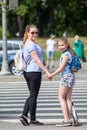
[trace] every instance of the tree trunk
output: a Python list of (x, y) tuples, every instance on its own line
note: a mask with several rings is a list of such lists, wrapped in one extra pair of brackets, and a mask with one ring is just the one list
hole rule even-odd
[(25, 16), (19, 16), (18, 14), (17, 18), (18, 22), (18, 26), (20, 37), (23, 37), (24, 30), (24, 26)]
[(52, 34), (50, 33), (54, 33), (54, 0), (51, 0), (50, 9), (50, 17), (49, 21), (50, 25), (49, 33)]
[(43, 20), (41, 12), (38, 13), (38, 17), (39, 29), (39, 33), (40, 31), (39, 36), (42, 37), (43, 35)]

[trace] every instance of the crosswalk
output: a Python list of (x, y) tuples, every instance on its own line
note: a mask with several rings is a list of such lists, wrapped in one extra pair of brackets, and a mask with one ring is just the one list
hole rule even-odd
[[(21, 114), (23, 109), (24, 103), (28, 95), (28, 91), (27, 86), (25, 82), (5, 82), (7, 83), (1, 82), (0, 85), (0, 120), (7, 121), (12, 121), (14, 122), (19, 121), (19, 118)], [(41, 121), (50, 123), (55, 122), (62, 121), (63, 117), (59, 102), (58, 101), (58, 91), (59, 81), (42, 81), (41, 87), (38, 98), (37, 113), (37, 119)], [(87, 122), (87, 81), (85, 80), (81, 81), (77, 81), (75, 84), (72, 95), (72, 99), (74, 102), (76, 109), (78, 113), (79, 121), (84, 122), (84, 121)]]

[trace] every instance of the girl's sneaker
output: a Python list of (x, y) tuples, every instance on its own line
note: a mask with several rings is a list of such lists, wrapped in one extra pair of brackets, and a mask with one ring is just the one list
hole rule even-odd
[(62, 121), (64, 122), (58, 123), (55, 125), (58, 127), (63, 127), (68, 126), (72, 126), (72, 122), (68, 121), (70, 122), (66, 122)]

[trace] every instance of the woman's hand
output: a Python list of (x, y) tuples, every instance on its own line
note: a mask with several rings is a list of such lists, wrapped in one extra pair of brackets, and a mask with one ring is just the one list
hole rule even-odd
[(52, 75), (50, 73), (46, 73), (45, 78), (46, 76), (46, 79), (52, 80)]

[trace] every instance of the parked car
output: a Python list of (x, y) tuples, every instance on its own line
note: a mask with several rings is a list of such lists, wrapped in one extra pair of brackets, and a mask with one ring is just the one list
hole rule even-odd
[[(16, 54), (16, 53), (19, 49), (19, 44), (23, 43), (22, 42), (21, 40), (7, 40), (7, 58), (8, 62), (9, 70), (13, 75), (20, 75), (23, 73), (19, 71), (18, 72), (17, 68), (14, 63), (14, 57)], [(3, 48), (2, 50), (3, 46), (3, 42), (4, 41), (0, 40), (0, 70), (1, 70), (3, 58)]]

